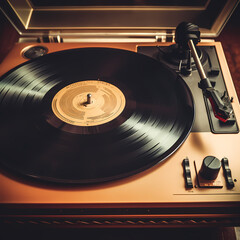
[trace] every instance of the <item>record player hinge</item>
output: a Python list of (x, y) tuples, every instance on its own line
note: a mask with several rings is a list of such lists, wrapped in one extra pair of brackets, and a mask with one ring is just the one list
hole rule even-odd
[(61, 35), (45, 35), (43, 36), (38, 38), (37, 42), (46, 43), (62, 43), (63, 41), (63, 39), (59, 36)]

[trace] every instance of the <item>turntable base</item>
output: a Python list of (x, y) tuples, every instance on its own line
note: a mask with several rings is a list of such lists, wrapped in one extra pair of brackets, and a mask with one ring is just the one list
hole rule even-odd
[[(83, 227), (144, 227), (189, 226), (206, 226), (206, 224), (214, 226), (240, 225), (240, 169), (239, 160), (240, 150), (238, 146), (240, 141), (240, 134), (214, 134), (210, 132), (191, 132), (187, 139), (179, 149), (166, 160), (143, 172), (123, 179), (101, 184), (84, 186), (59, 186), (29, 181), (3, 170), (0, 175), (0, 194), (1, 222), (20, 224), (51, 224), (56, 225), (73, 224)], [(223, 188), (202, 188), (198, 187), (194, 165), (194, 161), (201, 165), (203, 158), (210, 155), (220, 158), (228, 157), (235, 186), (228, 190), (222, 168), (220, 170), (219, 177), (223, 183)], [(202, 45), (214, 47), (218, 54), (222, 72), (229, 95), (233, 97), (232, 105), (238, 122), (240, 122), (240, 109), (236, 94), (220, 43), (202, 43)], [(136, 51), (137, 44), (132, 43), (124, 44), (50, 44), (42, 44), (49, 49), (49, 53), (62, 50), (84, 47), (109, 47)], [(22, 57), (21, 53), (30, 44), (22, 43), (15, 46), (0, 66), (0, 76), (4, 73), (27, 60)], [(193, 183), (193, 189), (186, 189), (182, 162), (187, 156), (189, 160)]]

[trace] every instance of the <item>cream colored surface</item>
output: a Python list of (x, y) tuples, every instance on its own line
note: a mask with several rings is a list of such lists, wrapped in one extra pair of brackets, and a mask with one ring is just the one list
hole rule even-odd
[[(115, 203), (119, 205), (130, 203), (150, 204), (175, 203), (199, 203), (200, 205), (206, 203), (214, 203), (226, 206), (231, 202), (236, 202), (240, 203), (240, 149), (239, 145), (240, 141), (240, 134), (217, 134), (203, 132), (199, 133), (191, 133), (182, 146), (170, 157), (161, 163), (137, 175), (120, 180), (95, 186), (54, 187), (35, 184), (17, 179), (7, 173), (0, 173), (0, 203), (57, 203), (98, 204), (102, 203), (104, 204)], [(204, 189), (193, 187), (195, 188), (186, 191), (183, 174), (182, 160), (187, 156), (190, 161), (190, 166), (194, 183), (196, 185), (196, 175), (194, 169), (193, 160), (200, 164), (206, 155), (214, 155), (220, 159), (224, 157), (228, 157), (233, 178), (236, 179), (235, 186), (232, 190), (227, 190), (222, 168), (219, 175), (223, 183), (223, 189)], [(240, 109), (238, 100), (222, 50), (220, 43), (209, 43), (206, 45), (216, 46), (219, 56), (222, 69), (229, 95), (234, 97), (233, 106), (238, 123), (240, 123)], [(2, 74), (16, 65), (27, 60), (22, 58), (20, 52), (27, 44), (17, 44), (7, 57), (0, 67), (0, 73)], [(91, 46), (98, 46), (100, 45), (82, 44), (43, 44), (49, 48), (49, 52), (71, 48)], [(103, 44), (100, 46), (110, 47), (114, 47), (131, 50), (136, 50), (136, 44)]]
[[(103, 124), (111, 121), (121, 114), (125, 106), (126, 102), (125, 98), (123, 94), (118, 88), (111, 84), (103, 81), (97, 80), (89, 80), (75, 83), (69, 85), (60, 90), (54, 97), (52, 103), (52, 109), (54, 113), (58, 118), (67, 123), (72, 125), (79, 126), (95, 126)], [(92, 96), (89, 104), (87, 96), (90, 94)]]

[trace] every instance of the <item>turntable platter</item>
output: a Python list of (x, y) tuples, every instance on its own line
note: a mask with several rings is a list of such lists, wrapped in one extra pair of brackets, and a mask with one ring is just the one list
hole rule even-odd
[(1, 139), (0, 149), (1, 155), (0, 164), (11, 172), (21, 176), (48, 182), (78, 184), (97, 183), (126, 177), (144, 170), (165, 159), (181, 145), (188, 135), (192, 126), (194, 115), (194, 107), (192, 95), (184, 80), (162, 64), (149, 57), (132, 52), (123, 50), (106, 48), (80, 48), (51, 53), (20, 65), (0, 78), (0, 123)]

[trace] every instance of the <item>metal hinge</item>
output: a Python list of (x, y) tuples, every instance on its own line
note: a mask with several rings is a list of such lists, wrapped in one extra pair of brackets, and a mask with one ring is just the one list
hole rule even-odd
[(164, 36), (156, 36), (156, 41), (159, 42), (174, 42), (174, 36), (173, 35), (167, 36), (168, 35)]
[(50, 35), (44, 35), (46, 36), (42, 36), (37, 39), (37, 42), (46, 43), (59, 43), (63, 42), (63, 39), (59, 36), (61, 35), (52, 35), (54, 36)]
[(174, 36), (172, 33), (164, 34), (162, 33), (154, 35), (154, 34), (120, 34), (80, 34), (72, 35), (74, 36), (63, 34), (59, 35), (61, 34), (54, 32), (49, 34), (33, 37), (28, 36), (19, 38), (19, 42), (28, 42), (49, 43), (59, 43), (66, 42), (64, 43), (73, 42), (79, 43), (82, 42), (100, 42), (98, 43), (105, 42), (174, 42)]

